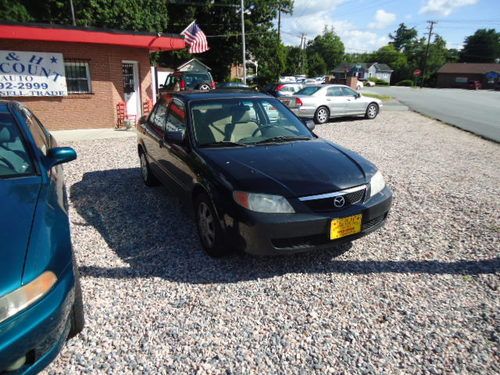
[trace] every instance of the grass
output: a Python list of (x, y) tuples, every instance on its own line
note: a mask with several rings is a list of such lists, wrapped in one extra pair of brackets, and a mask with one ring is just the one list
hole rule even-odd
[(372, 93), (363, 93), (362, 92), (363, 96), (380, 99), (380, 100), (384, 101), (388, 101), (393, 99), (393, 97), (388, 95), (383, 95)]

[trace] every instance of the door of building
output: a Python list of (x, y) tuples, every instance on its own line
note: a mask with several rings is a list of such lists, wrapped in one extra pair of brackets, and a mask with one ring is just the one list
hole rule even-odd
[(136, 120), (140, 117), (141, 113), (141, 103), (140, 90), (138, 68), (138, 63), (135, 61), (122, 61), (122, 67), (123, 85), (125, 104), (126, 102), (127, 114), (129, 119)]

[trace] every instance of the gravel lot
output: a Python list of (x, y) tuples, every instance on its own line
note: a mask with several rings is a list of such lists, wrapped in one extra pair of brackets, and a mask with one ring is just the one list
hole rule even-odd
[(193, 222), (186, 209), (162, 187), (146, 188), (140, 179), (135, 138), (74, 142), (80, 158), (65, 167), (70, 198), (74, 245), (80, 267), (87, 320), (85, 332), (69, 342), (57, 360), (47, 369), (48, 373), (72, 373), (307, 374), (398, 374), (499, 373), (499, 310), (500, 146), (411, 112), (383, 112), (375, 121), (345, 120), (317, 127), (317, 134), (355, 150), (377, 164), (396, 194), (392, 214), (385, 228), (354, 243), (348, 251), (335, 250), (282, 257), (259, 258), (238, 254), (217, 261), (202, 254)]

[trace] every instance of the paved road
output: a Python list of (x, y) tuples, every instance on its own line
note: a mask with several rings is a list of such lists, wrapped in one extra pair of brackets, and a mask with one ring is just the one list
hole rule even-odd
[(488, 91), (484, 90), (478, 91), (455, 89), (433, 89), (429, 88), (419, 89), (414, 89), (406, 87), (374, 87), (372, 88), (365, 88), (365, 92), (372, 92), (392, 96), (415, 111), (440, 120), (458, 127), (480, 135), (486, 138), (500, 142), (500, 91)]

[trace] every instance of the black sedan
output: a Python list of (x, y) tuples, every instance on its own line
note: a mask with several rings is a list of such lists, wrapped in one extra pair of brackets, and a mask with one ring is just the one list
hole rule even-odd
[(160, 182), (192, 202), (202, 246), (209, 255), (218, 256), (235, 249), (241, 249), (253, 254), (283, 254), (330, 247), (359, 238), (379, 228), (385, 223), (392, 201), (392, 192), (374, 165), (354, 152), (316, 136), (312, 131), (313, 123), (304, 124), (285, 106), (277, 100), (263, 94), (247, 92), (220, 92), (216, 90), (207, 93), (193, 92), (177, 93), (159, 100), (149, 117), (142, 117), (138, 126), (138, 150), (143, 180), (148, 186)]

